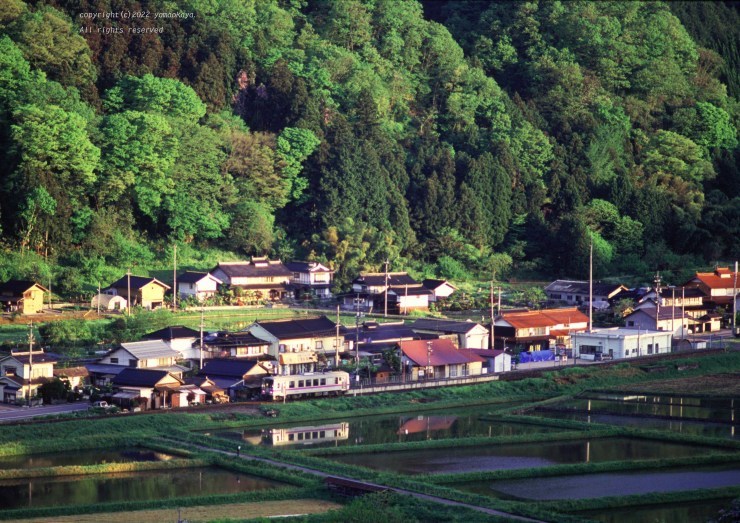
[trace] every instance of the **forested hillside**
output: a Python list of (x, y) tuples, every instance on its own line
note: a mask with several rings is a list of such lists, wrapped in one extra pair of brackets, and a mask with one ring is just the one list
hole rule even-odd
[[(687, 23), (697, 16), (725, 19), (735, 8), (712, 4), (673, 7), (691, 33), (665, 3), (611, 2), (426, 2), (391, 0), (198, 0), (133, 2), (125, 0), (0, 1), (0, 215), (4, 252), (0, 277), (54, 277), (61, 292), (77, 293), (127, 267), (167, 268), (173, 243), (196, 258), (204, 252), (256, 254), (327, 261), (337, 268), (340, 283), (390, 258), (393, 267), (453, 278), (495, 273), (584, 277), (589, 243), (593, 240), (598, 275), (629, 274), (641, 277), (657, 269), (679, 270), (740, 254), (740, 173), (738, 169), (738, 104), (722, 81), (736, 89), (738, 24), (718, 25), (721, 38)], [(122, 12), (143, 14), (134, 18), (109, 15)]]

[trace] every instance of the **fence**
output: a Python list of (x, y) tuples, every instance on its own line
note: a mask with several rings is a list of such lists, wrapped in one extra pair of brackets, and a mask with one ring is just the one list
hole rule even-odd
[(379, 380), (375, 379), (365, 378), (358, 380), (351, 380), (350, 385), (350, 393), (357, 394), (419, 389), (472, 384), (492, 381), (496, 381), (500, 378), (498, 374), (483, 374), (479, 375), (442, 378), (436, 378), (416, 380), (411, 380), (406, 376), (393, 376)]

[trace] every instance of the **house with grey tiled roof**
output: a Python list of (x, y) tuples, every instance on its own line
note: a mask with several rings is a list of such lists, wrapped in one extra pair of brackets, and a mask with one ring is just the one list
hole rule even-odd
[(221, 262), (209, 272), (215, 277), (231, 288), (240, 292), (253, 293), (260, 299), (276, 301), (285, 298), (288, 292), (288, 288), (293, 274), (280, 260), (270, 260), (266, 257), (253, 257), (250, 261), (228, 262)]

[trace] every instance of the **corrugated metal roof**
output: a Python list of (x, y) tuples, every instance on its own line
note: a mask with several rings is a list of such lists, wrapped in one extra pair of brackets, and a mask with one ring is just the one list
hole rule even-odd
[(121, 343), (122, 347), (138, 359), (169, 358), (175, 358), (179, 356), (178, 352), (170, 348), (163, 340), (159, 339), (160, 340), (154, 340), (125, 343)]

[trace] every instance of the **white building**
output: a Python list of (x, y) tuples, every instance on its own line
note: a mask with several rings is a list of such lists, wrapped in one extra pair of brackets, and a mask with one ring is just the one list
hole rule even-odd
[(177, 287), (179, 299), (185, 299), (191, 297), (195, 297), (197, 301), (201, 302), (208, 298), (212, 297), (217, 293), (219, 285), (223, 284), (223, 281), (209, 273), (187, 271), (177, 277)]
[(607, 328), (603, 329), (596, 329), (590, 332), (579, 333), (573, 337), (574, 354), (584, 360), (615, 359), (622, 359), (655, 354), (662, 354), (671, 352), (672, 337), (670, 331), (643, 330), (631, 328)]

